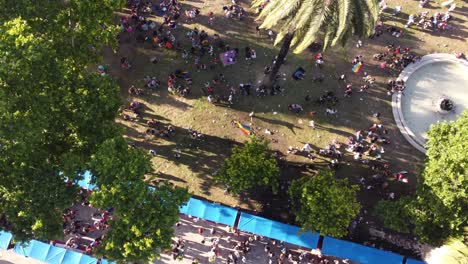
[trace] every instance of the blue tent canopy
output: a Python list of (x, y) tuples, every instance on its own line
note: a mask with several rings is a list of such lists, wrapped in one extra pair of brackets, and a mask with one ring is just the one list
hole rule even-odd
[(19, 243), (15, 246), (14, 251), (14, 252), (24, 256), (33, 258), (45, 262), (46, 260), (47, 255), (51, 247), (51, 245), (36, 240), (32, 240), (27, 243)]
[(61, 264), (65, 254), (67, 250), (66, 249), (54, 246), (52, 246), (48, 252), (46, 258), (45, 262), (46, 262), (50, 264)]
[(20, 255), (33, 258), (50, 264), (97, 264), (98, 260), (90, 256), (77, 252), (54, 246), (35, 240), (31, 240), (30, 242), (25, 244), (19, 243), (14, 247), (14, 252)]
[(66, 250), (66, 252), (62, 261), (62, 263), (73, 264), (78, 264), (80, 263), (81, 255), (82, 255), (81, 253), (69, 250)]
[(211, 203), (194, 198), (190, 198), (187, 204), (180, 208), (180, 213), (197, 217), (207, 220), (226, 225), (230, 226), (234, 225), (237, 214), (237, 210), (235, 209), (217, 204)]
[(426, 263), (422, 261), (409, 258), (406, 260), (406, 264), (424, 264)]
[[(98, 260), (97, 259), (90, 256), (89, 255), (81, 254), (81, 257), (79, 263), (76, 264), (97, 264)], [(65, 262), (64, 264), (66, 264)]]
[(351, 260), (352, 261), (364, 264), (372, 264), (376, 263), (383, 264), (401, 264), (403, 261), (403, 257), (397, 254), (381, 250), (356, 244), (351, 242), (340, 240), (325, 236), (323, 241), (322, 252), (323, 254)]
[(106, 259), (101, 259), (100, 264), (115, 264), (115, 262), (112, 262)]
[(268, 237), (285, 242), (296, 245), (312, 249), (316, 249), (319, 237), (318, 233), (309, 232), (299, 233), (300, 228), (296, 226), (286, 224), (274, 221), (264, 218), (245, 213), (242, 213), (240, 219), (238, 226), (238, 229), (244, 231)]
[(83, 177), (83, 179), (78, 181), (77, 183), (80, 187), (85, 189), (92, 190), (96, 188), (96, 185), (91, 183), (92, 177), (92, 175), (90, 171), (85, 171), (85, 173), (81, 175), (79, 175)]
[(87, 255), (77, 252), (70, 250), (66, 250), (66, 252), (60, 264), (97, 264), (98, 260), (97, 259)]
[(0, 249), (8, 249), (8, 247), (12, 238), (13, 235), (11, 233), (3, 231), (0, 231)]

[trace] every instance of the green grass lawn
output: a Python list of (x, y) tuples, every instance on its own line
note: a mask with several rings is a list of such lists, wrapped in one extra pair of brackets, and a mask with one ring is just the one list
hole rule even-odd
[[(386, 34), (375, 40), (363, 39), (364, 46), (359, 49), (354, 47), (356, 40), (352, 40), (346, 47), (336, 47), (325, 51), (325, 65), (322, 70), (315, 67), (312, 53), (307, 51), (298, 55), (290, 53), (281, 71), (284, 77), (280, 84), (285, 90), (284, 95), (260, 97), (235, 95), (235, 104), (228, 106), (217, 106), (210, 104), (200, 89), (217, 74), (223, 73), (227, 81), (215, 88), (215, 93), (227, 95), (230, 86), (238, 87), (239, 83), (250, 81), (256, 83), (264, 77), (263, 68), (271, 62), (278, 51), (278, 47), (273, 47), (265, 32), (259, 37), (255, 32), (254, 12), (243, 1), (242, 5), (250, 15), (241, 21), (224, 18), (221, 7), (228, 1), (215, 0), (205, 1), (182, 1), (185, 9), (194, 6), (201, 7), (201, 16), (195, 19), (194, 23), (183, 23), (174, 31), (177, 39), (190, 48), (190, 41), (184, 37), (186, 31), (197, 27), (208, 32), (212, 36), (215, 32), (232, 48), (237, 47), (241, 51), (238, 63), (231, 66), (216, 65), (216, 69), (197, 72), (192, 58), (185, 62), (179, 53), (161, 48), (153, 48), (151, 44), (136, 43), (133, 36), (124, 34), (117, 55), (109, 50), (105, 50), (105, 61), (109, 66), (110, 72), (118, 81), (122, 88), (122, 96), (128, 104), (133, 98), (126, 91), (131, 84), (142, 88), (144, 76), (157, 76), (162, 82), (160, 90), (137, 98), (144, 104), (143, 120), (132, 122), (117, 120), (125, 129), (129, 140), (144, 148), (156, 150), (157, 156), (153, 158), (155, 173), (151, 177), (155, 179), (167, 179), (177, 185), (186, 186), (192, 194), (232, 206), (237, 205), (246, 209), (262, 211), (264, 215), (283, 220), (289, 220), (287, 197), (283, 193), (273, 196), (261, 190), (246, 197), (234, 197), (225, 193), (223, 186), (213, 184), (212, 176), (229, 154), (232, 147), (247, 138), (230, 122), (236, 120), (250, 124), (249, 112), (255, 112), (252, 126), (257, 134), (275, 141), (270, 144), (271, 148), (283, 153), (287, 162), (283, 163), (282, 183), (304, 175), (311, 175), (326, 164), (326, 160), (320, 158), (312, 162), (301, 156), (285, 154), (289, 146), (301, 147), (307, 142), (316, 150), (330, 144), (333, 139), (343, 143), (359, 129), (367, 129), (374, 123), (381, 123), (388, 128), (392, 144), (387, 146), (383, 159), (388, 162), (394, 172), (402, 170), (409, 170), (409, 185), (396, 182), (388, 177), (389, 189), (400, 195), (414, 190), (423, 160), (423, 155), (409, 145), (400, 133), (394, 122), (391, 107), (391, 97), (386, 94), (385, 82), (397, 73), (379, 69), (376, 62), (372, 60), (372, 54), (384, 51), (386, 45), (393, 43), (406, 47), (421, 55), (436, 52), (467, 51), (467, 2), (458, 1), (459, 9), (454, 12), (454, 28), (445, 32), (422, 32), (418, 28), (407, 29), (405, 37), (398, 39)], [(178, 69), (186, 70), (192, 73), (193, 83), (192, 94), (186, 98), (169, 94), (166, 85), (168, 74)], [(337, 177), (346, 177), (356, 183), (360, 177), (370, 178), (374, 173), (367, 167), (356, 162), (347, 154), (337, 172)], [(377, 78), (377, 83), (367, 93), (358, 93), (358, 87), (363, 84), (362, 77), (351, 72), (350, 60), (358, 54), (363, 55), (366, 63), (362, 69)], [(144, 135), (146, 121), (153, 118), (175, 127), (176, 134), (169, 138), (149, 138)], [(401, 27), (406, 21), (408, 14), (418, 12), (418, 1), (394, 1), (386, 1), (391, 8), (400, 3), (404, 6), (403, 13), (397, 18), (385, 13), (385, 24)], [(313, 102), (326, 91), (334, 91), (341, 100), (337, 107), (338, 115), (331, 117), (325, 115), (325, 107)], [(358, 194), (364, 208), (369, 210), (382, 196), (381, 190), (363, 190)], [(352, 98), (343, 98), (345, 83), (338, 81), (336, 77), (344, 73), (348, 76), (348, 82), (354, 85)], [(243, 58), (246, 45), (257, 50), (257, 59), (248, 63)], [(292, 80), (291, 73), (300, 66), (306, 70), (306, 78), (301, 81)], [(130, 72), (119, 68), (119, 58), (125, 56), (134, 64)], [(306, 110), (299, 114), (290, 113), (286, 107), (292, 103), (302, 104)], [(189, 127), (205, 134), (202, 140), (192, 140), (186, 131)], [(216, 15), (214, 26), (208, 26), (207, 15), (212, 10)], [(324, 83), (312, 82), (312, 76), (325, 75)], [(308, 127), (308, 122), (313, 119), (318, 127), (314, 130)], [(156, 65), (149, 62), (154, 55), (161, 59)], [(371, 116), (375, 112), (381, 113), (380, 121)], [(435, 1), (432, 1), (431, 14), (437, 10)], [(175, 158), (176, 149), (181, 149), (181, 158)], [(210, 57), (206, 55), (201, 62), (209, 64)], [(304, 98), (308, 94), (314, 99), (307, 103)], [(273, 130), (273, 135), (265, 135), (265, 129)], [(158, 18), (153, 18), (157, 23), (162, 21)], [(303, 164), (314, 164), (305, 168)], [(313, 117), (309, 112), (317, 112)]]

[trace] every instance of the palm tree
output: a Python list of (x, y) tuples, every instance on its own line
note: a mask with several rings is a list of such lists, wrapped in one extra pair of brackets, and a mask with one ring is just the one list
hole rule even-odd
[[(275, 40), (274, 45), (276, 45), (283, 40), (282, 46), (275, 63), (272, 68), (271, 72), (264, 81), (264, 85), (270, 88), (288, 52), (290, 47), (294, 47), (294, 53), (298, 54), (303, 51), (313, 43), (319, 35), (323, 36), (323, 50), (338, 43), (344, 45), (352, 34), (360, 36), (367, 36), (373, 33), (378, 17), (378, 5), (377, 0), (271, 0), (261, 12), (256, 20), (264, 20), (260, 27), (266, 29), (275, 28), (278, 33)], [(266, 0), (253, 0), (253, 6), (257, 6)]]

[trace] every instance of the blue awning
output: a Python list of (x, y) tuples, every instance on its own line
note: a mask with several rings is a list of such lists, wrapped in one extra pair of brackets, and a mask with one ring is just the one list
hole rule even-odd
[(406, 264), (425, 264), (425, 262), (420, 260), (417, 260), (409, 258), (406, 260)]
[(115, 264), (115, 262), (110, 261), (106, 259), (101, 259), (100, 264)]
[(97, 264), (98, 260), (90, 256), (77, 252), (54, 246), (36, 240), (32, 240), (28, 243), (19, 243), (15, 246), (14, 251), (15, 253), (51, 264)]
[(46, 261), (47, 254), (51, 247), (51, 245), (36, 240), (32, 240), (27, 243), (19, 243), (15, 246), (14, 251), (14, 252), (24, 256), (33, 258), (42, 261)]
[(220, 205), (208, 202), (193, 198), (190, 198), (187, 204), (180, 208), (180, 213), (192, 216), (222, 224), (230, 226), (234, 225), (237, 214), (237, 210), (233, 208)]
[[(97, 264), (98, 260), (97, 259), (92, 257), (88, 255), (82, 254), (80, 259), (79, 263), (76, 264)], [(62, 263), (65, 264), (67, 263)]]
[(67, 250), (66, 249), (54, 246), (52, 246), (47, 254), (45, 262), (46, 262), (50, 264), (61, 264), (65, 254)]
[(403, 261), (403, 256), (393, 253), (369, 247), (364, 246), (350, 242), (336, 239), (329, 237), (325, 236), (322, 247), (322, 252), (323, 254), (337, 257), (345, 259), (349, 259), (352, 261), (364, 264), (373, 264), (377, 263), (382, 264), (401, 264)]
[(299, 227), (282, 223), (264, 218), (245, 213), (241, 213), (240, 220), (238, 226), (239, 230), (263, 236), (282, 241), (299, 246), (308, 248), (313, 249), (317, 248), (317, 244), (319, 239), (319, 234), (312, 232), (307, 232), (299, 233), (300, 229)]
[(66, 250), (66, 252), (62, 261), (62, 263), (73, 264), (79, 264), (82, 255), (81, 253), (69, 250)]
[(62, 261), (61, 264), (97, 264), (98, 260), (97, 259), (87, 255), (77, 252), (70, 250), (66, 250), (66, 252)]
[(0, 249), (2, 249), (7, 250), (10, 243), (13, 235), (11, 233), (4, 231), (0, 231)]

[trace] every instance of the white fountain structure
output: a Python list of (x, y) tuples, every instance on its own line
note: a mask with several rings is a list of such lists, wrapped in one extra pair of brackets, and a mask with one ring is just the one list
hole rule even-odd
[(406, 88), (401, 92), (393, 94), (392, 101), (393, 114), (397, 125), (403, 135), (408, 141), (412, 145), (421, 152), (426, 153), (425, 145), (427, 138), (427, 132), (432, 124), (440, 122), (456, 120), (459, 114), (468, 108), (468, 61), (456, 58), (453, 54), (431, 54), (423, 57), (419, 62), (411, 64), (404, 69), (398, 78), (405, 82)]

